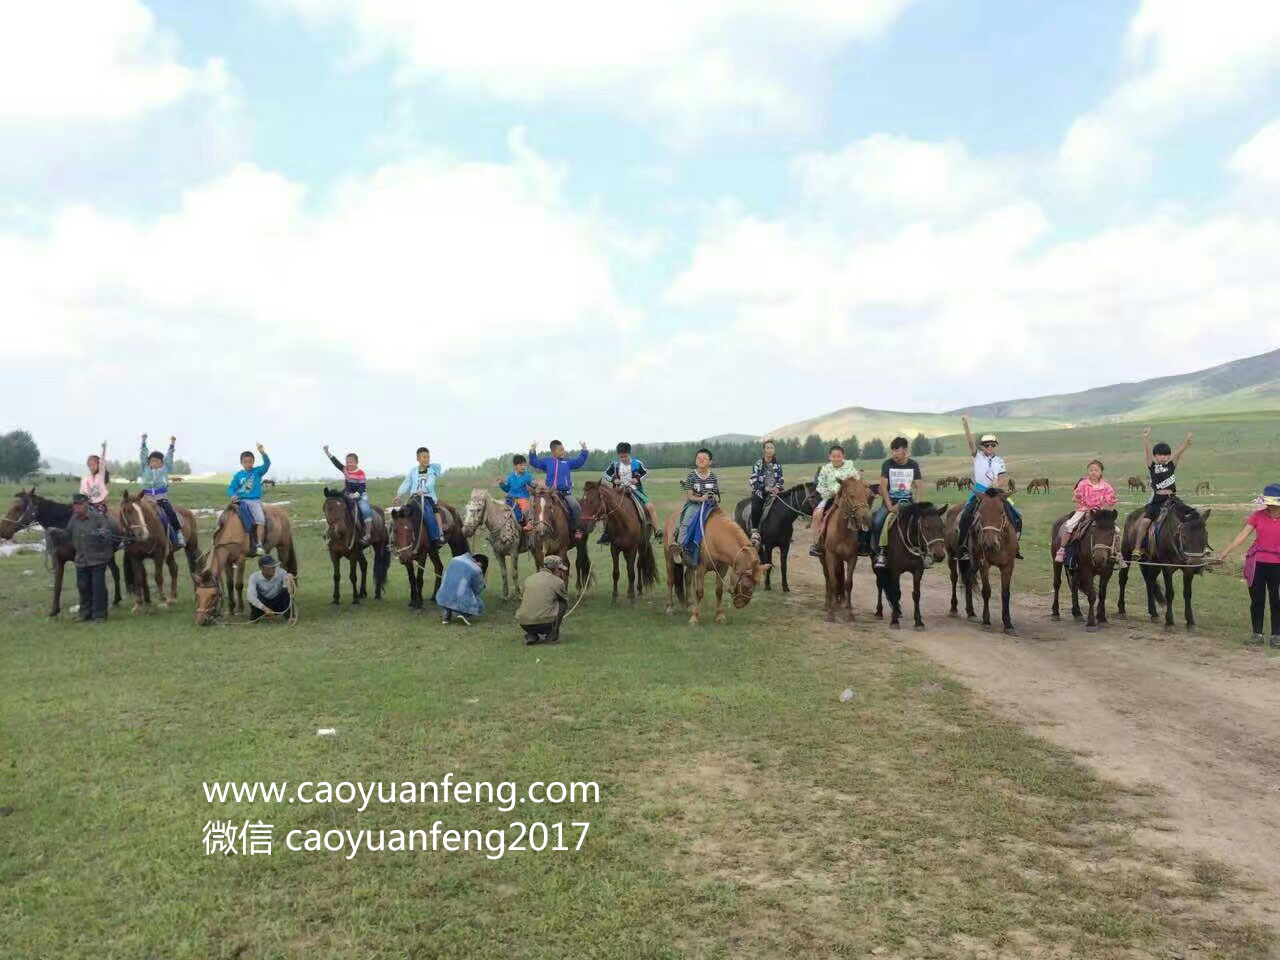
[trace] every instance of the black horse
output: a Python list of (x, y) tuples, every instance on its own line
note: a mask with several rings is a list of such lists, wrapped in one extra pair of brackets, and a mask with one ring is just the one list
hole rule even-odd
[[(34, 485), (30, 490), (19, 490), (4, 517), (0, 519), (0, 539), (10, 539), (19, 531), (37, 523), (46, 531), (46, 555), (52, 563), (55, 576), (52, 607), (49, 616), (54, 617), (59, 615), (65, 563), (75, 560), (75, 548), (67, 537), (55, 535), (52, 531), (64, 531), (72, 513), (72, 506), (44, 498), (36, 494)], [(114, 605), (121, 603), (120, 570), (113, 555), (108, 565), (114, 584)]]
[[(772, 553), (775, 548), (780, 549), (782, 592), (790, 592), (787, 574), (787, 562), (795, 521), (800, 515), (811, 518), (819, 500), (815, 484), (810, 481), (792, 487), (772, 499), (772, 503), (767, 502), (760, 526), (760, 544), (759, 555), (762, 563), (771, 564)], [(751, 497), (738, 502), (734, 511), (734, 518), (740, 528), (749, 535), (750, 525)], [(765, 590), (771, 589), (772, 565), (765, 577)]]
[[(1211, 559), (1206, 524), (1211, 512), (1207, 510), (1202, 514), (1174, 497), (1152, 534), (1154, 546), (1141, 569), (1146, 584), (1149, 615), (1153, 621), (1158, 619), (1157, 603), (1165, 606), (1165, 629), (1173, 628), (1173, 577), (1175, 569), (1180, 569), (1183, 577), (1185, 623), (1189, 630), (1196, 626), (1192, 609), (1192, 586), (1195, 575), (1204, 571)], [(1143, 508), (1131, 512), (1126, 520), (1121, 550), (1124, 560), (1128, 562), (1141, 547), (1135, 543), (1135, 528)], [(1129, 570), (1122, 565), (1119, 575), (1119, 596), (1116, 613), (1122, 618), (1126, 616), (1125, 591)], [(1163, 573), (1164, 589), (1158, 584), (1157, 579)]]

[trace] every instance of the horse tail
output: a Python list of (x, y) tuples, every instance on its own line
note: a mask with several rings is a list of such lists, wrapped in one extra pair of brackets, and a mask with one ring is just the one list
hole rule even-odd
[(875, 569), (875, 573), (878, 587), (890, 601), (893, 606), (897, 607), (901, 601), (901, 585), (899, 579), (895, 576), (891, 576), (887, 563), (885, 567)]
[(374, 546), (374, 566), (375, 588), (382, 588), (386, 582), (391, 561), (391, 551), (388, 541)]
[(676, 564), (672, 576), (673, 581), (672, 584), (678, 599), (682, 605), (686, 603), (685, 565), (681, 564)]
[(296, 577), (298, 573), (298, 569), (297, 556), (295, 546), (290, 535), (287, 540), (281, 541), (278, 552), (282, 553), (281, 561), (287, 572)]
[(656, 560), (651, 541), (647, 540), (641, 545), (638, 556), (638, 564), (641, 588), (649, 588), (658, 583), (658, 573)]

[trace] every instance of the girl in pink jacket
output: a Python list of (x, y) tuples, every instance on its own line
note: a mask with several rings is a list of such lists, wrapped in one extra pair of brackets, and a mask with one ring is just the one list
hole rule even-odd
[(1065, 547), (1078, 524), (1091, 510), (1111, 508), (1116, 506), (1118, 502), (1116, 493), (1111, 485), (1103, 479), (1104, 465), (1100, 460), (1094, 459), (1087, 466), (1087, 475), (1079, 481), (1074, 490), (1075, 512), (1061, 525), (1059, 537), (1059, 545), (1054, 559), (1058, 562), (1065, 562)]
[(88, 471), (81, 479), (79, 492), (89, 498), (89, 507), (105, 515), (107, 508), (108, 488), (110, 475), (106, 467), (106, 443), (104, 440), (101, 450), (101, 455), (92, 454), (88, 456), (86, 464)]

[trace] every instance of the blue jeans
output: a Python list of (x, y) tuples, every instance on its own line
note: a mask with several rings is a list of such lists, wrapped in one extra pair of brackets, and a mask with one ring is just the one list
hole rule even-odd
[(438, 523), (435, 514), (435, 501), (423, 494), (419, 499), (419, 507), (422, 519), (426, 524), (429, 539), (434, 543), (440, 541), (441, 537)]

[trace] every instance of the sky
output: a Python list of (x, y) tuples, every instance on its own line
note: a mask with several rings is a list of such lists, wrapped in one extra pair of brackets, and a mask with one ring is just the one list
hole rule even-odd
[(756, 433), (848, 405), (927, 411), (1183, 372), (1280, 347), (1280, 5), (1249, 0), (1081, 0), (1067, 5), (1001, 0), (654, 0), (646, 4), (398, 0), (45, 0), (6, 11), (0, 56), (0, 429), (29, 428), (47, 454), (79, 460), (106, 438), (114, 454), (133, 456), (140, 435), (179, 437), (179, 455), (208, 468), (233, 469), (239, 450), (264, 442), (282, 477), (322, 474), (321, 444), (357, 452), (375, 474), (404, 470), (423, 443), (446, 468), (547, 441), (685, 440), (727, 432)]

